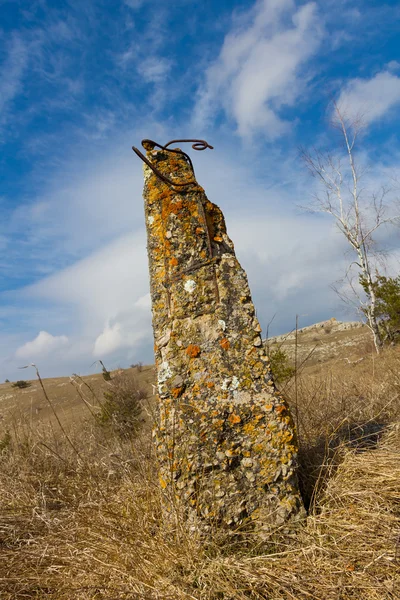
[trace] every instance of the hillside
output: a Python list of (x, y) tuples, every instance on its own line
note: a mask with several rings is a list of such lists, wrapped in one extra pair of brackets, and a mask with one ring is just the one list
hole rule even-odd
[[(298, 330), (296, 345), (296, 334), (293, 332), (266, 340), (265, 344), (272, 349), (279, 347), (283, 349), (294, 363), (296, 348), (298, 365), (302, 365), (307, 370), (312, 370), (313, 366), (318, 365), (331, 368), (337, 364), (351, 363), (370, 354), (372, 350), (371, 339), (368, 329), (357, 322), (342, 323), (333, 319)], [(81, 421), (88, 414), (88, 410), (78, 393), (80, 389), (88, 398), (88, 402), (97, 405), (108, 385), (100, 373), (78, 377), (67, 377), (49, 378), (43, 380), (50, 400), (58, 414), (67, 422)], [(0, 428), (11, 421), (20, 420), (32, 422), (47, 421), (54, 412), (45, 397), (37, 379), (28, 380), (31, 385), (25, 389), (12, 388), (12, 382), (0, 384)], [(123, 370), (127, 375), (133, 377), (139, 386), (145, 390), (150, 398), (153, 394), (152, 384), (156, 383), (153, 365)], [(121, 371), (117, 370), (112, 375), (116, 375)]]
[[(80, 423), (90, 415), (89, 407), (98, 408), (103, 398), (103, 393), (109, 389), (109, 384), (103, 378), (101, 372), (93, 375), (52, 378), (48, 378), (43, 381), (50, 403), (46, 398), (38, 379), (27, 380), (30, 385), (25, 389), (19, 389), (12, 386), (12, 382), (0, 384), (0, 429), (13, 422), (21, 422), (33, 424), (40, 422), (45, 422), (54, 417), (54, 409), (62, 421), (66, 423)], [(129, 378), (134, 379), (136, 384), (146, 392), (149, 397), (153, 395), (154, 371), (153, 366), (144, 366), (110, 372), (113, 378), (117, 377), (123, 373)], [(86, 404), (82, 399), (83, 394)]]
[[(265, 600), (398, 600), (400, 596), (400, 429), (400, 348), (389, 348), (377, 356), (372, 351), (367, 329), (328, 322), (297, 332), (298, 374), (280, 385), (291, 406), (299, 437), (299, 477), (308, 518), (296, 531), (278, 531), (261, 546), (255, 544), (250, 530), (227, 533), (216, 526), (207, 538), (198, 536), (185, 521), (180, 506), (170, 502), (170, 519), (162, 518), (165, 498), (159, 483), (149, 426), (152, 422), (154, 367), (146, 366), (113, 372), (111, 382), (105, 382), (101, 374), (84, 376), (71, 384), (69, 378), (44, 379), (47, 400), (38, 381), (32, 379), (30, 387), (18, 391), (9, 384), (0, 384), (0, 597), (5, 600)], [(103, 392), (133, 390), (145, 388), (149, 398), (143, 403), (144, 427), (129, 433), (100, 425), (93, 417), (104, 401)], [(281, 343), (292, 357), (295, 350), (295, 338), (291, 335), (268, 341), (277, 348)]]
[(299, 329), (296, 336), (296, 331), (292, 331), (284, 335), (269, 338), (265, 342), (266, 346), (272, 349), (282, 348), (294, 362), (296, 351), (297, 353), (298, 365), (306, 361), (307, 366), (339, 360), (352, 362), (370, 354), (373, 349), (371, 334), (368, 328), (360, 322), (342, 322), (332, 319)]

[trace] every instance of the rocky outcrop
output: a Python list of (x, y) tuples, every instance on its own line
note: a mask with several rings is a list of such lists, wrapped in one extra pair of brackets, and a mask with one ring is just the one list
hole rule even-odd
[[(323, 331), (329, 333), (365, 327), (364, 323), (357, 321), (352, 321), (344, 322), (338, 321), (333, 317), (331, 319), (298, 329), (298, 334), (316, 333), (320, 333)], [(268, 343), (272, 344), (294, 340), (296, 336), (296, 332), (294, 331), (288, 332), (290, 333), (268, 338)]]

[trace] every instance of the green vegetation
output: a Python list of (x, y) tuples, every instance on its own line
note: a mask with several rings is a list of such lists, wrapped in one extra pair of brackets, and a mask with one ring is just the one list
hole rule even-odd
[(98, 362), (101, 364), (102, 370), (102, 375), (104, 380), (107, 381), (111, 381), (111, 374), (105, 366), (101, 360)]
[(126, 373), (121, 373), (112, 379), (112, 381), (108, 388), (104, 393), (104, 400), (101, 404), (100, 412), (98, 418), (100, 424), (105, 427), (111, 427), (118, 435), (125, 436), (131, 436), (137, 432), (143, 421), (142, 417), (143, 403), (147, 396), (147, 392), (138, 385), (137, 381)]
[(19, 380), (16, 382), (12, 383), (12, 387), (15, 388), (23, 389), (31, 386), (31, 383), (23, 380)]
[[(400, 335), (400, 276), (394, 278), (384, 276), (377, 274), (370, 289), (365, 278), (360, 277), (360, 282), (367, 296), (370, 306), (372, 293), (375, 297), (375, 313), (378, 325), (383, 342), (398, 342)], [(365, 314), (367, 309), (363, 309)]]
[(295, 372), (295, 368), (291, 364), (288, 356), (285, 351), (281, 348), (279, 348), (269, 351), (270, 365), (273, 377), (275, 383), (280, 384), (284, 383), (289, 380), (293, 376)]

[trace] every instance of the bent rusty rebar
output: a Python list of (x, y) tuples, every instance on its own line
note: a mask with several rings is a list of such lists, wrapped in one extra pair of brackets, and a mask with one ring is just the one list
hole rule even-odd
[(213, 150), (213, 147), (204, 140), (196, 139), (180, 139), (172, 140), (165, 145), (164, 146), (152, 140), (147, 139), (143, 139), (141, 143), (145, 150), (150, 151), (157, 147), (166, 151), (180, 154), (185, 157), (191, 168), (193, 173), (194, 179), (186, 182), (174, 182), (167, 177), (149, 161), (145, 155), (136, 147), (132, 146), (132, 149), (143, 162), (149, 166), (156, 175), (164, 182), (173, 187), (185, 187), (189, 185), (197, 185), (193, 164), (188, 154), (181, 150), (168, 148), (171, 144), (178, 143), (192, 143), (192, 147), (194, 150), (201, 151), (208, 148)]
[[(168, 152), (176, 153), (184, 157), (191, 168), (194, 178), (193, 180), (179, 183), (171, 180), (167, 177), (137, 148), (132, 145), (132, 149), (146, 165), (147, 164), (159, 179), (174, 188), (182, 189), (190, 185), (197, 185), (193, 164), (188, 154), (179, 149), (174, 149), (167, 147), (172, 144), (177, 143), (191, 143), (194, 150), (201, 151), (208, 148), (213, 149), (213, 147), (204, 140), (196, 139), (180, 139), (172, 140), (163, 146), (152, 140), (147, 139), (143, 139), (141, 143), (143, 147), (146, 151), (151, 151), (156, 147)], [(171, 314), (171, 307), (170, 288), (172, 284), (180, 279), (186, 274), (207, 265), (212, 265), (215, 291), (217, 302), (220, 299), (215, 267), (216, 258), (213, 252), (211, 234), (202, 202), (198, 197), (196, 200), (199, 212), (205, 226), (208, 255), (208, 260), (199, 261), (187, 268), (182, 270), (173, 276), (169, 275), (170, 267), (165, 255), (164, 256), (165, 277), (164, 286), (166, 290), (166, 294), (168, 309), (168, 313)]]

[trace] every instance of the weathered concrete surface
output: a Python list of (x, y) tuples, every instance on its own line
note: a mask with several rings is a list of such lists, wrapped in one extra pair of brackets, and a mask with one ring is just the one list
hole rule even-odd
[[(160, 469), (160, 483), (171, 497), (182, 501), (189, 518), (197, 525), (214, 521), (235, 527), (245, 521), (256, 524), (258, 530), (269, 529), (303, 513), (295, 473), (297, 452), (293, 423), (286, 403), (275, 389), (260, 334), (261, 330), (251, 298), (246, 274), (235, 257), (233, 242), (228, 238), (222, 211), (208, 200), (202, 188), (196, 185), (177, 191), (164, 183), (145, 165), (145, 203), (156, 363), (159, 399), (159, 423), (155, 433)], [(178, 182), (193, 180), (192, 171), (182, 155), (160, 150), (147, 152), (147, 157), (164, 175)]]

